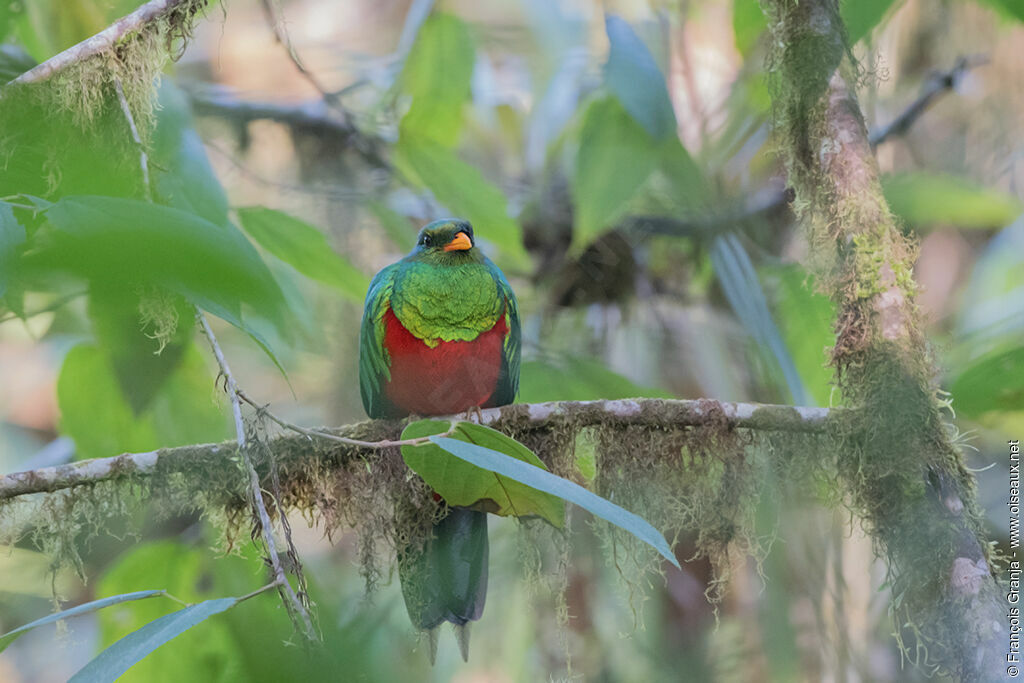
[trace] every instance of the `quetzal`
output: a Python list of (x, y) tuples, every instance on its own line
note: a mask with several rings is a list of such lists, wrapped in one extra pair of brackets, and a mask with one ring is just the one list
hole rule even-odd
[[(520, 326), (516, 297), (502, 272), (476, 246), (472, 225), (463, 220), (449, 219), (433, 222), (420, 230), (415, 248), (405, 258), (379, 271), (370, 284), (361, 325), (359, 364), (361, 397), (367, 414), (373, 418), (456, 414), (476, 408), (511, 404), (518, 390), (521, 351)], [(486, 512), (453, 506), (445, 517), (434, 525), (432, 537), (422, 550), (398, 565), (406, 608), (416, 628), (429, 632), (432, 662), (436, 652), (436, 629), (443, 621), (454, 623), (463, 659), (468, 657), (468, 622), (479, 619), (485, 604), (488, 567), (488, 542)]]

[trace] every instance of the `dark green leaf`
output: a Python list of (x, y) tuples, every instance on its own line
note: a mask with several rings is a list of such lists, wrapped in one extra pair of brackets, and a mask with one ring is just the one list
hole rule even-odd
[(370, 279), (331, 248), (323, 234), (311, 225), (281, 212), (261, 207), (250, 207), (237, 210), (239, 220), (247, 233), (261, 246), (305, 275), (334, 287), (356, 301), (363, 301)]
[(499, 452), (452, 438), (431, 436), (430, 440), (453, 455), (482, 468), (563, 499), (583, 508), (630, 533), (651, 546), (675, 566), (679, 565), (663, 535), (642, 518), (622, 508), (574, 483)]
[[(538, 515), (560, 529), (564, 523), (564, 505), (561, 499), (453, 457), (436, 445), (426, 444), (422, 446), (403, 446), (401, 450), (406, 464), (451, 505), (468, 507), (479, 504), (482, 509), (501, 516), (521, 516)], [(547, 469), (537, 456), (520, 443), (490, 428), (466, 422), (460, 422), (451, 438), (487, 448), (542, 469)], [(450, 425), (447, 421), (422, 420), (409, 424), (402, 433), (402, 440), (446, 433)]]
[(606, 29), (610, 44), (609, 58), (605, 66), (605, 81), (609, 89), (618, 99), (628, 113), (643, 126), (651, 137), (660, 140), (676, 135), (676, 121), (673, 108), (667, 91), (664, 77), (644, 42), (638, 37), (629, 24), (617, 16), (609, 14), (606, 18)]
[(627, 210), (629, 201), (658, 165), (662, 157), (663, 148), (626, 111), (616, 98), (606, 97), (593, 102), (585, 113), (576, 161), (574, 192), (576, 223), (573, 238), (575, 244), (584, 244), (605, 229), (611, 227)]
[(455, 145), (462, 125), (462, 108), (469, 96), (475, 56), (474, 42), (466, 25), (458, 18), (450, 14), (436, 13), (429, 17), (420, 28), (416, 40), (406, 60), (401, 79), (402, 89), (412, 96), (412, 104), (400, 123), (402, 137), (426, 138), (447, 146)]
[(1024, 207), (1015, 197), (1000, 191), (980, 186), (966, 179), (948, 175), (940, 175), (921, 172), (912, 172), (882, 177), (883, 190), (892, 210), (909, 224), (917, 226), (940, 225), (951, 225), (962, 228), (993, 228), (1007, 225), (1020, 215)]
[(105, 598), (78, 605), (72, 608), (48, 615), (0, 636), (0, 653), (16, 639), (31, 629), (61, 620), (95, 611), (115, 604), (165, 595), (165, 590), (145, 590)]
[(487, 181), (477, 169), (458, 158), (453, 151), (435, 142), (402, 137), (395, 149), (395, 163), (406, 172), (416, 178), (431, 191), (437, 200), (456, 216), (469, 220), (474, 226), (478, 238), (496, 245), (501, 251), (507, 264), (522, 269), (529, 263), (523, 244), (521, 227), (508, 214), (507, 201), (501, 190)]
[(25, 228), (18, 222), (14, 214), (12, 207), (5, 203), (0, 202), (0, 297), (5, 294), (11, 275), (11, 270), (20, 249), (26, 238)]
[(879, 23), (893, 4), (895, 0), (848, 0), (840, 4), (840, 9), (843, 21), (846, 27), (849, 41), (851, 45), (856, 43), (869, 34), (872, 29)]
[(148, 624), (141, 629), (126, 636), (102, 652), (72, 677), (68, 683), (86, 683), (114, 681), (134, 665), (158, 648), (211, 616), (225, 611), (238, 604), (238, 598), (223, 598), (201, 602), (164, 616)]

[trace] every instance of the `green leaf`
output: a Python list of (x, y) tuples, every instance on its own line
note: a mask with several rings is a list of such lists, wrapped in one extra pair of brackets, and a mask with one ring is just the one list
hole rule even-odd
[[(777, 315), (786, 346), (789, 350), (805, 387), (817, 405), (828, 405), (831, 392), (833, 372), (826, 364), (826, 348), (835, 345), (835, 335), (832, 328), (835, 308), (830, 299), (813, 291), (813, 284), (799, 265), (779, 269), (775, 300)], [(805, 277), (809, 281), (804, 284)]]
[(575, 181), (573, 188), (576, 223), (573, 238), (574, 243), (582, 245), (607, 228), (613, 226), (628, 208), (628, 203), (659, 164), (663, 149), (623, 107), (619, 101), (611, 96), (592, 102), (584, 116), (576, 160)]
[(249, 207), (236, 210), (243, 228), (258, 244), (308, 277), (332, 286), (356, 301), (362, 302), (369, 284), (369, 278), (331, 248), (322, 232), (305, 222), (276, 210), (260, 207)]
[(22, 626), (0, 636), (0, 652), (7, 648), (13, 641), (31, 629), (61, 620), (92, 612), (115, 604), (165, 595), (165, 590), (146, 590), (113, 596), (78, 605), (72, 608), (51, 614)]
[(381, 202), (372, 201), (367, 203), (366, 207), (373, 215), (391, 240), (400, 250), (409, 249), (416, 242), (417, 231), (408, 218), (393, 210)]
[(522, 362), (519, 400), (526, 403), (566, 400), (581, 400), (614, 399), (642, 397), (671, 398), (670, 393), (660, 389), (637, 385), (625, 377), (609, 369), (598, 360), (578, 355), (570, 355), (556, 359), (532, 360)]
[(849, 0), (841, 3), (840, 12), (847, 32), (850, 45), (853, 45), (869, 34), (872, 29), (879, 23), (893, 4), (895, 0)]
[(411, 106), (400, 123), (401, 137), (426, 138), (446, 146), (454, 146), (462, 125), (462, 109), (470, 95), (475, 56), (474, 41), (465, 23), (455, 16), (444, 13), (436, 13), (429, 17), (420, 28), (415, 43), (406, 59), (401, 78), (401, 88), (412, 96)]
[(645, 520), (572, 482), (494, 450), (451, 438), (431, 435), (430, 440), (453, 455), (479, 467), (566, 500), (625, 530), (652, 547), (675, 566), (680, 567), (663, 535)]
[(738, 51), (746, 57), (756, 45), (761, 35), (767, 28), (767, 22), (758, 0), (733, 0), (733, 27), (735, 43)]
[(153, 285), (177, 292), (193, 303), (211, 302), (233, 312), (239, 317), (243, 304), (277, 325), (287, 335), (285, 300), (275, 280), (255, 249), (234, 226), (216, 224), (192, 213), (142, 201), (100, 196), (63, 197), (46, 211), (46, 217), (54, 228), (50, 246), (35, 256), (34, 264), (75, 273), (95, 282), (102, 282), (125, 288)]
[(958, 414), (975, 417), (991, 411), (1019, 410), (1024, 404), (1024, 346), (1016, 344), (1011, 347), (999, 349), (984, 355), (966, 367), (952, 383), (950, 389), (954, 401), (953, 405)]
[(61, 415), (60, 431), (75, 440), (76, 454), (80, 459), (115, 455), (120, 453), (146, 451), (161, 446), (152, 423), (145, 419), (139, 419), (123, 396), (108, 358), (98, 347), (82, 344), (71, 349), (65, 357), (57, 383), (57, 397)]
[(406, 173), (416, 178), (431, 191), (436, 199), (455, 215), (470, 220), (478, 237), (497, 246), (501, 251), (506, 263), (517, 268), (525, 268), (530, 261), (522, 244), (522, 230), (516, 221), (509, 216), (506, 198), (500, 189), (488, 182), (476, 168), (458, 158), (453, 151), (435, 142), (402, 136), (395, 148), (395, 163)]
[(0, 202), (0, 297), (5, 294), (11, 275), (11, 269), (26, 238), (25, 228), (18, 222), (10, 205)]
[(222, 598), (202, 602), (164, 616), (148, 624), (139, 630), (124, 637), (102, 652), (72, 677), (68, 683), (90, 683), (96, 681), (114, 681), (136, 664), (158, 648), (211, 616), (225, 611), (239, 603), (238, 598)]
[(606, 30), (610, 43), (610, 52), (605, 68), (605, 83), (630, 115), (643, 126), (652, 138), (659, 140), (676, 135), (676, 121), (673, 108), (667, 91), (664, 77), (647, 47), (627, 22), (615, 15), (609, 14), (606, 18)]
[(913, 172), (883, 177), (882, 182), (885, 196), (893, 211), (908, 223), (917, 226), (940, 224), (951, 225), (961, 228), (980, 228), (985, 229), (1007, 225), (1020, 215), (1024, 207), (1016, 198), (1000, 191), (980, 186), (966, 179), (948, 175)]
[[(421, 446), (403, 446), (401, 450), (406, 464), (451, 505), (468, 507), (481, 503), (486, 511), (502, 516), (539, 516), (558, 528), (564, 525), (564, 504), (559, 498), (490, 471), (483, 470), (458, 458), (454, 458), (436, 445), (426, 444)], [(452, 438), (496, 451), (540, 469), (547, 468), (534, 453), (518, 442), (488, 427), (462, 421), (457, 426)], [(450, 425), (447, 421), (421, 420), (407, 426), (402, 434), (402, 440), (446, 433)]]
[(158, 96), (159, 106), (152, 144), (152, 181), (161, 200), (175, 207), (200, 216), (213, 223), (220, 225), (228, 225), (228, 201), (223, 188), (209, 162), (204, 145), (194, 127), (190, 104), (183, 92), (168, 79), (162, 79)]

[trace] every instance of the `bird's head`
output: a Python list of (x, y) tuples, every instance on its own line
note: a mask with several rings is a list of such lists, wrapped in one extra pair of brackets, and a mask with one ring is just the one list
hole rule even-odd
[(482, 256), (476, 247), (473, 229), (469, 222), (461, 219), (442, 219), (428, 224), (420, 230), (412, 256), (418, 260), (438, 264), (453, 264), (481, 260)]

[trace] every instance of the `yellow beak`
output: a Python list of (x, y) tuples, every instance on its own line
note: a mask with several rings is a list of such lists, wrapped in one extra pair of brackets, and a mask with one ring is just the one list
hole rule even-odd
[(448, 244), (443, 247), (444, 251), (467, 250), (473, 246), (469, 236), (464, 232), (458, 232), (452, 240)]

